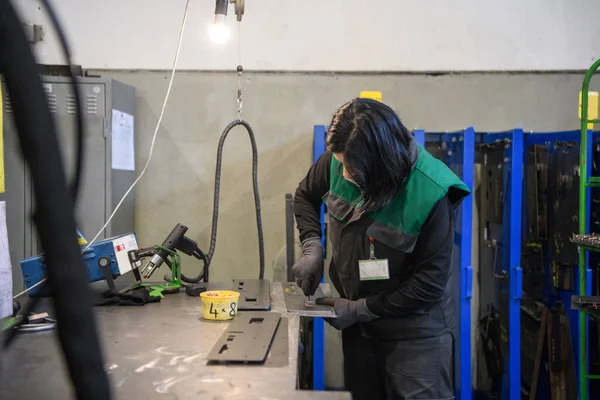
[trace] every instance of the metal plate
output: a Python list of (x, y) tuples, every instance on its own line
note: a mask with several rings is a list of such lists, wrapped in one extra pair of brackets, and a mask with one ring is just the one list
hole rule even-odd
[(270, 282), (266, 280), (251, 279), (241, 280), (233, 280), (233, 290), (240, 293), (240, 298), (238, 304), (238, 310), (243, 311), (267, 311), (271, 309), (270, 286)]
[(209, 282), (206, 286), (208, 291), (215, 290), (232, 290), (240, 293), (240, 297), (238, 305), (238, 311), (268, 311), (271, 309), (270, 286), (269, 280), (247, 279), (242, 280), (236, 279), (231, 282)]
[[(297, 313), (301, 316), (310, 317), (325, 317), (332, 318), (336, 317), (333, 307), (320, 305), (306, 305), (305, 302), (307, 298), (299, 287), (294, 283), (282, 283), (287, 311)], [(327, 289), (328, 285), (321, 284), (321, 285), (317, 290), (314, 296), (310, 297), (313, 299), (325, 297), (323, 285)]]
[(288, 332), (289, 326), (288, 319), (283, 316), (280, 320), (279, 325), (276, 332), (266, 361), (264, 365), (270, 367), (275, 367), (280, 368), (288, 365), (289, 361), (289, 353)]
[(271, 345), (281, 317), (280, 313), (266, 312), (240, 312), (232, 322), (215, 345), (207, 357), (209, 361), (228, 362), (244, 362), (261, 363), (265, 361)]
[[(548, 189), (549, 219), (549, 235), (548, 240), (550, 261), (560, 264), (578, 265), (578, 247), (569, 240), (573, 233), (579, 231), (578, 221), (579, 197), (579, 144), (575, 142), (560, 142), (550, 156), (548, 175), (549, 179)], [(562, 289), (562, 284), (557, 287)]]

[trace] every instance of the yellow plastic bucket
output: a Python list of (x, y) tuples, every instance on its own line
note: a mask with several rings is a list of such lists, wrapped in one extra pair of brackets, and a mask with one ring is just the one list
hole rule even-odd
[(200, 294), (202, 302), (202, 317), (207, 320), (219, 321), (220, 320), (232, 320), (237, 314), (237, 307), (240, 295), (240, 293), (232, 291), (208, 291)]

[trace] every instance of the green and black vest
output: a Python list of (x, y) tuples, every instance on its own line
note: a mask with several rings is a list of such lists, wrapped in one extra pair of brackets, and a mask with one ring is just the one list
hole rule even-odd
[(358, 261), (369, 257), (369, 237), (374, 238), (376, 252), (378, 252), (378, 242), (385, 247), (386, 257), (391, 252), (399, 252), (398, 257), (389, 256), (390, 276), (403, 276), (403, 273), (394, 273), (393, 269), (404, 267), (393, 263), (394, 259), (405, 260), (405, 256), (413, 251), (422, 227), (436, 203), (446, 195), (455, 207), (470, 193), (469, 189), (444, 163), (430, 155), (423, 147), (413, 142), (411, 150), (413, 154), (413, 167), (409, 176), (400, 189), (395, 199), (387, 206), (377, 211), (362, 215), (358, 212), (360, 192), (357, 186), (343, 178), (341, 164), (332, 155), (330, 171), (330, 189), (324, 198), (328, 210), (329, 220), (328, 229), (332, 244), (334, 267), (339, 279), (332, 279), (338, 291), (346, 297), (352, 299), (369, 296), (393, 286), (397, 286), (397, 282), (360, 282), (358, 271)]

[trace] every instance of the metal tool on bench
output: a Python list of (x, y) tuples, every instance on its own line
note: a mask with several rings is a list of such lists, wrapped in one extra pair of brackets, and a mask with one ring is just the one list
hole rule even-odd
[[(140, 267), (145, 279), (149, 279), (158, 268), (164, 263), (171, 269), (171, 275), (165, 275), (166, 284), (145, 284), (141, 282), (141, 278), (134, 287), (140, 287), (144, 286), (152, 289), (149, 295), (163, 297), (163, 294), (177, 292), (183, 286), (182, 281), (188, 282), (192, 285), (204, 278), (207, 266), (206, 257), (199, 248), (196, 242), (185, 236), (188, 227), (178, 223), (169, 234), (161, 245), (156, 245), (152, 247), (132, 250), (128, 252), (129, 261), (132, 267), (136, 269)], [(182, 274), (180, 258), (178, 251), (204, 261), (204, 269), (197, 278), (188, 278)], [(142, 260), (147, 257), (151, 258), (144, 267)], [(188, 287), (185, 291), (189, 294)], [(199, 289), (198, 294), (203, 291)]]
[(138, 266), (142, 264), (142, 258), (150, 256), (154, 257), (160, 253), (161, 263), (166, 261), (171, 269), (171, 278), (170, 283), (161, 285), (155, 284), (148, 284), (142, 283), (140, 278), (133, 286), (133, 288), (148, 287), (152, 290), (149, 292), (150, 296), (154, 296), (164, 298), (163, 294), (178, 292), (181, 287), (181, 268), (180, 255), (170, 249), (158, 245), (153, 248), (146, 249), (132, 250), (127, 253), (132, 266)]
[(321, 284), (313, 296), (307, 298), (299, 287), (294, 283), (282, 283), (287, 311), (296, 313), (306, 317), (320, 317), (335, 318), (336, 315), (333, 307), (325, 305), (316, 305), (316, 299), (324, 297), (328, 297), (325, 292), (330, 293), (330, 288), (329, 284)]
[[(93, 282), (105, 280), (111, 289), (115, 289), (114, 279), (132, 270), (132, 266), (128, 258), (128, 251), (138, 248), (137, 238), (134, 233), (127, 234), (96, 242), (81, 254), (88, 272), (88, 281)], [(43, 296), (48, 294), (40, 292), (40, 286), (33, 287), (46, 277), (46, 266), (43, 252), (41, 255), (22, 260), (20, 264), (26, 288), (33, 288), (29, 292), (29, 296)], [(80, 235), (80, 243), (83, 247), (87, 242)], [(133, 273), (138, 273), (135, 269)]]
[[(176, 248), (184, 236), (188, 229), (186, 226), (178, 223), (163, 242), (161, 246), (155, 246), (152, 257), (148, 263), (141, 270), (145, 279), (149, 279), (155, 270), (161, 266), (169, 256), (172, 256)], [(171, 282), (174, 284), (179, 284), (179, 282)]]

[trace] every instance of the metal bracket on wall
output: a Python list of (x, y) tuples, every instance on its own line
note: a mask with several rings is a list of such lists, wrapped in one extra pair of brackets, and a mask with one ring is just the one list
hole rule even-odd
[(29, 43), (33, 43), (40, 42), (44, 40), (45, 34), (44, 28), (42, 25), (32, 24), (26, 22), (22, 22), (23, 29), (25, 33), (27, 39)]
[(207, 357), (209, 361), (216, 362), (240, 362), (263, 363), (267, 357), (270, 348), (281, 317), (280, 313), (266, 312), (240, 312), (232, 322), (215, 345)]
[[(332, 318), (337, 317), (333, 308), (334, 307), (322, 305), (308, 305), (305, 303), (307, 299), (301, 289), (294, 283), (282, 283), (287, 311), (297, 313), (301, 316), (308, 317), (327, 317)], [(331, 292), (329, 284), (321, 284), (313, 296), (315, 298), (329, 297), (330, 296), (325, 294)]]

